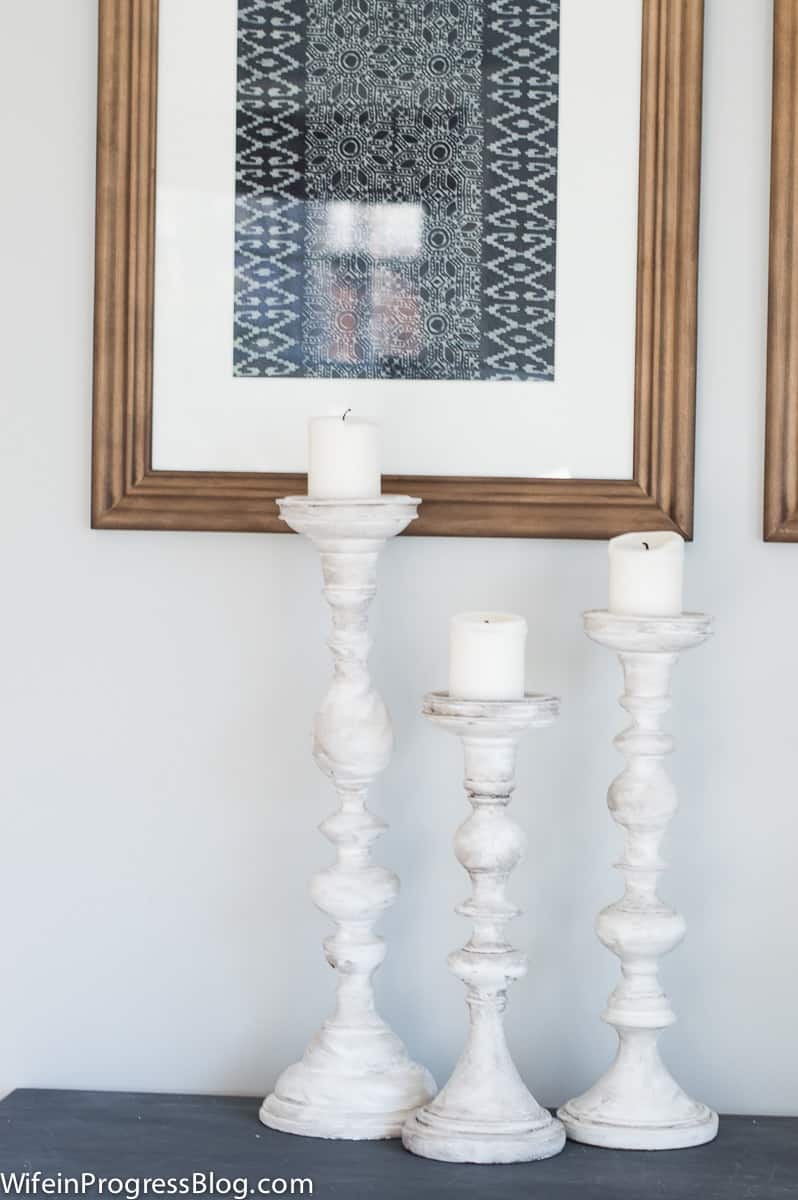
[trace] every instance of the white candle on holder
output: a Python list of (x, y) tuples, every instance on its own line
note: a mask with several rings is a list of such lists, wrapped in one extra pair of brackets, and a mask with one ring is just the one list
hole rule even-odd
[(683, 589), (684, 539), (676, 533), (659, 531), (647, 533), (630, 533), (612, 539), (609, 543), (609, 612), (618, 615), (659, 616), (674, 616), (682, 614)]
[(308, 430), (308, 496), (317, 499), (370, 499), (381, 495), (381, 477), (378, 427), (369, 421), (351, 416), (349, 410), (340, 416), (323, 416), (310, 419)]
[(522, 698), (525, 693), (525, 650), (527, 631), (526, 621), (520, 616), (498, 612), (472, 612), (453, 616), (450, 625), (449, 694), (452, 698), (480, 700), (509, 700)]

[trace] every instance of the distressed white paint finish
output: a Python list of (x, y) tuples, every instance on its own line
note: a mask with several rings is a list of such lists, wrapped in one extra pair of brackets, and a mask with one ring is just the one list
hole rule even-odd
[(470, 1022), (467, 1044), (449, 1080), (436, 1098), (407, 1120), (402, 1134), (404, 1146), (415, 1154), (447, 1162), (508, 1163), (547, 1158), (561, 1151), (566, 1137), (562, 1125), (537, 1103), (520, 1077), (506, 1043), (503, 1020), (508, 984), (527, 973), (526, 955), (512, 948), (505, 937), (505, 925), (520, 912), (506, 895), (507, 879), (524, 854), (525, 834), (506, 812), (514, 789), (517, 741), (527, 729), (547, 725), (557, 717), (559, 703), (554, 697), (529, 695), (514, 701), (472, 701), (452, 699), (445, 693), (427, 695), (423, 711), (433, 722), (462, 738), (465, 757), (465, 786), (473, 811), (455, 834), (455, 855), (471, 876), (473, 893), (456, 911), (473, 920), (473, 932), (466, 946), (449, 957), (450, 969), (466, 985)]
[(336, 922), (336, 932), (324, 942), (325, 955), (337, 974), (337, 1008), (308, 1046), (302, 1060), (283, 1072), (261, 1108), (261, 1121), (284, 1132), (327, 1138), (374, 1139), (399, 1136), (405, 1117), (435, 1094), (435, 1082), (424, 1068), (410, 1061), (402, 1043), (376, 1011), (371, 976), (385, 956), (384, 940), (373, 933), (373, 925), (398, 894), (398, 878), (391, 870), (370, 864), (370, 847), (387, 826), (366, 808), (367, 787), (390, 760), (393, 733), (386, 706), (372, 686), (367, 663), (369, 649), (368, 608), (375, 593), (378, 555), (386, 539), (399, 534), (416, 516), (418, 500), (393, 496), (364, 501), (312, 500), (302, 496), (279, 501), (282, 520), (312, 540), (321, 554), (325, 595), (332, 609), (332, 634), (329, 642), (334, 658), (334, 678), (314, 720), (313, 753), (319, 768), (333, 780), (340, 808), (319, 827), (337, 849), (336, 863), (316, 876), (311, 889), (315, 904)]
[(685, 935), (685, 921), (658, 897), (657, 879), (666, 865), (660, 855), (661, 840), (677, 808), (676, 791), (664, 765), (674, 740), (660, 728), (663, 717), (670, 707), (670, 679), (679, 653), (701, 644), (711, 635), (711, 619), (699, 614), (664, 617), (617, 616), (604, 612), (585, 613), (585, 628), (589, 638), (619, 653), (626, 687), (620, 702), (633, 722), (614, 742), (626, 759), (625, 768), (610, 786), (607, 800), (613, 819), (625, 830), (625, 845), (618, 866), (625, 879), (624, 897), (599, 913), (596, 926), (598, 937), (620, 959), (622, 976), (602, 1017), (617, 1030), (619, 1045), (613, 1065), (586, 1093), (568, 1102), (558, 1113), (571, 1139), (595, 1145), (624, 1149), (672, 1149), (703, 1144), (717, 1136), (718, 1118), (707, 1106), (688, 1097), (673, 1078), (659, 1056), (658, 1035), (677, 1019), (658, 979), (658, 959), (676, 947)]

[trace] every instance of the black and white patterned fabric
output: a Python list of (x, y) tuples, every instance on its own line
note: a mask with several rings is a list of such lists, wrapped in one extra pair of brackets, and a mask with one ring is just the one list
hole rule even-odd
[(239, 0), (237, 125), (234, 372), (241, 376), (377, 378), (551, 380), (554, 376), (559, 0)]

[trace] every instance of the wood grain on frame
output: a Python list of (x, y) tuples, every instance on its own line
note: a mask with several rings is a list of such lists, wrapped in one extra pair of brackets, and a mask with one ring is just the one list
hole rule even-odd
[[(408, 531), (415, 535), (605, 538), (632, 529), (675, 529), (692, 537), (698, 232), (703, 28), (703, 0), (643, 0), (634, 456), (633, 479), (619, 480), (386, 476), (384, 490), (422, 496), (421, 518)], [(275, 498), (305, 491), (303, 474), (153, 471), (151, 456), (158, 0), (100, 0), (100, 30), (92, 521), (94, 528), (212, 530), (286, 532), (277, 517)]]
[(770, 248), (764, 534), (766, 541), (798, 541), (798, 0), (774, 0), (772, 152), (771, 171)]

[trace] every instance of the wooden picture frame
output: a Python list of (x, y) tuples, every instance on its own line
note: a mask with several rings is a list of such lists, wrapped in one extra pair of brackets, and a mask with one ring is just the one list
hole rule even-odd
[[(633, 477), (627, 480), (385, 476), (384, 490), (422, 496), (421, 518), (408, 531), (416, 535), (606, 538), (632, 529), (672, 529), (692, 538), (696, 361), (696, 331), (703, 29), (703, 0), (643, 0)], [(304, 475), (153, 470), (151, 453), (152, 405), (158, 0), (100, 0), (92, 517), (93, 528), (286, 532), (276, 513), (275, 498), (305, 491)]]
[(770, 243), (764, 519), (764, 540), (775, 542), (798, 542), (798, 0), (774, 0), (772, 145), (771, 168)]

